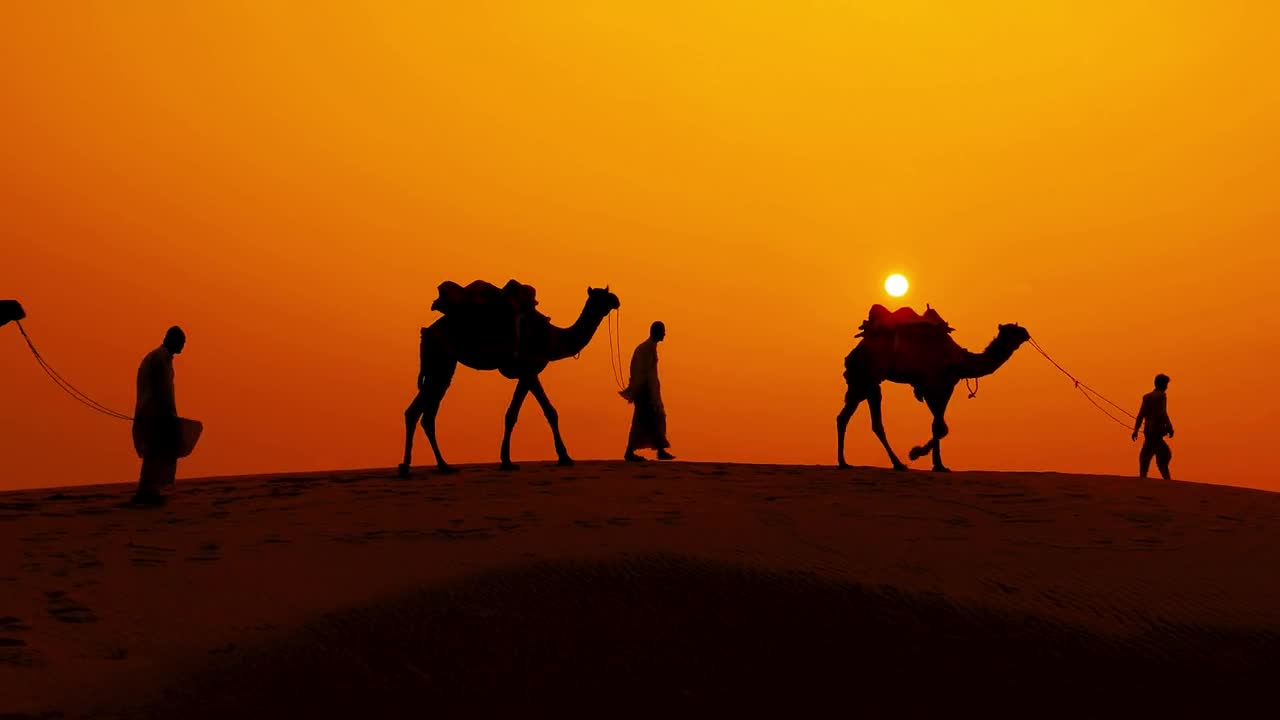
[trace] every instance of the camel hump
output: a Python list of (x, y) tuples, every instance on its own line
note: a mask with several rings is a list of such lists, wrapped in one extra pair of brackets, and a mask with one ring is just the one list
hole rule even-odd
[(431, 309), (447, 314), (461, 310), (482, 308), (499, 309), (508, 309), (513, 312), (531, 309), (537, 305), (536, 292), (533, 286), (520, 283), (515, 280), (508, 281), (502, 288), (483, 280), (476, 280), (464, 287), (454, 281), (445, 281), (438, 286), (438, 298), (431, 304)]
[(945, 334), (950, 333), (954, 330), (935, 310), (928, 306), (923, 315), (916, 312), (913, 308), (906, 306), (891, 312), (879, 303), (871, 307), (867, 319), (860, 326), (856, 337), (892, 333), (902, 328), (911, 327), (927, 328)]

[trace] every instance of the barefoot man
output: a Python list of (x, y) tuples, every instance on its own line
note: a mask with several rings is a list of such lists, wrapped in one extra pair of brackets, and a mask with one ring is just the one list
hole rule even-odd
[(134, 503), (150, 505), (163, 503), (160, 488), (173, 484), (175, 480), (177, 461), (181, 453), (182, 433), (175, 401), (173, 356), (182, 352), (187, 338), (181, 328), (174, 326), (167, 331), (162, 345), (145, 356), (140, 365), (137, 375), (137, 397), (132, 432), (135, 449), (142, 461), (138, 490), (133, 499)]
[(1170, 480), (1169, 465), (1172, 453), (1164, 437), (1172, 438), (1174, 433), (1173, 427), (1168, 415), (1166, 391), (1170, 378), (1163, 373), (1157, 375), (1154, 380), (1154, 389), (1143, 397), (1141, 407), (1136, 419), (1132, 439), (1136, 441), (1140, 427), (1145, 423), (1144, 434), (1144, 442), (1139, 454), (1140, 476), (1146, 479), (1152, 458), (1156, 459), (1157, 467), (1164, 480)]
[(629, 386), (619, 394), (634, 406), (633, 416), (628, 442), (624, 457), (627, 462), (641, 462), (645, 459), (635, 453), (639, 449), (656, 449), (658, 460), (671, 460), (675, 458), (667, 450), (670, 446), (666, 437), (666, 416), (661, 394), (657, 368), (657, 344), (665, 339), (665, 326), (660, 320), (651, 324), (650, 337), (636, 347), (631, 360)]

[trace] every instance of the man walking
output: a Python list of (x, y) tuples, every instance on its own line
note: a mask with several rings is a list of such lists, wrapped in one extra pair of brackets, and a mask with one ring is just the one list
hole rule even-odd
[(658, 460), (671, 460), (675, 457), (668, 452), (669, 444), (666, 437), (666, 416), (661, 394), (657, 368), (657, 344), (665, 340), (665, 325), (659, 320), (651, 325), (649, 338), (637, 346), (630, 361), (630, 385), (619, 394), (635, 407), (624, 459), (629, 462), (641, 462), (646, 460), (634, 452), (639, 449), (656, 449)]
[(1136, 441), (1140, 427), (1143, 427), (1144, 441), (1139, 455), (1140, 477), (1146, 479), (1152, 458), (1155, 458), (1159, 472), (1165, 480), (1171, 479), (1169, 468), (1172, 453), (1164, 437), (1172, 438), (1174, 431), (1167, 412), (1167, 403), (1166, 390), (1170, 381), (1169, 377), (1163, 373), (1157, 375), (1154, 380), (1154, 390), (1144, 395), (1140, 409), (1135, 422), (1132, 439)]
[(140, 365), (137, 375), (137, 397), (132, 430), (135, 449), (142, 461), (139, 483), (133, 502), (145, 505), (157, 505), (165, 502), (159, 490), (175, 482), (177, 462), (182, 444), (180, 422), (177, 414), (174, 387), (173, 357), (182, 352), (187, 338), (181, 328), (174, 326), (167, 331), (162, 345), (146, 355)]

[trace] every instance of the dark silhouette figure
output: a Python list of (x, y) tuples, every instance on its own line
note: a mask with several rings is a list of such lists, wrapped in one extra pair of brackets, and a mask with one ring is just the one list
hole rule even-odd
[(895, 470), (905, 470), (906, 466), (893, 452), (886, 437), (881, 414), (881, 383), (886, 381), (911, 385), (917, 400), (925, 402), (933, 415), (932, 436), (923, 446), (913, 447), (908, 456), (913, 460), (932, 452), (933, 471), (947, 471), (941, 460), (940, 442), (949, 432), (943, 417), (956, 385), (962, 380), (984, 377), (997, 371), (1030, 336), (1027, 330), (1015, 324), (1000, 324), (996, 337), (982, 353), (973, 353), (959, 346), (950, 336), (952, 328), (930, 307), (922, 317), (907, 307), (892, 313), (882, 306), (875, 304), (857, 336), (863, 338), (846, 357), (844, 376), (847, 385), (844, 406), (836, 418), (839, 467), (849, 467), (845, 460), (844, 443), (847, 426), (858, 405), (865, 400), (870, 408), (872, 429), (888, 454)]
[(500, 452), (502, 470), (518, 469), (510, 460), (510, 438), (526, 395), (533, 393), (551, 427), (559, 464), (573, 464), (559, 432), (558, 417), (538, 377), (550, 362), (572, 357), (583, 351), (608, 313), (620, 307), (619, 298), (606, 289), (588, 288), (586, 303), (578, 319), (567, 329), (551, 325), (550, 319), (534, 310), (533, 289), (512, 281), (500, 290), (491, 284), (478, 281), (465, 288), (451, 282), (440, 285), (440, 295), (431, 308), (443, 312), (443, 316), (421, 331), (420, 362), (416, 396), (405, 411), (405, 455), (398, 472), (402, 478), (409, 475), (415, 427), (419, 420), (431, 444), (439, 472), (453, 471), (443, 458), (436, 439), (435, 422), (442, 400), (449, 387), (458, 364), (481, 371), (497, 370), (504, 376), (518, 382), (505, 418), (504, 434)]
[(1157, 375), (1154, 380), (1154, 389), (1143, 397), (1140, 410), (1136, 418), (1131, 440), (1136, 441), (1140, 428), (1143, 428), (1144, 440), (1139, 456), (1140, 477), (1147, 478), (1152, 457), (1156, 460), (1158, 471), (1165, 480), (1171, 480), (1169, 465), (1173, 453), (1164, 438), (1173, 438), (1174, 430), (1167, 412), (1167, 400), (1166, 391), (1170, 381), (1169, 377), (1163, 373)]
[(649, 338), (638, 345), (633, 353), (630, 364), (630, 378), (628, 387), (620, 392), (621, 396), (634, 406), (632, 421), (624, 459), (630, 462), (640, 462), (646, 460), (634, 452), (639, 449), (656, 449), (658, 460), (672, 460), (676, 458), (666, 450), (670, 447), (666, 434), (666, 414), (662, 399), (657, 365), (658, 361), (657, 345), (665, 339), (666, 333), (664, 322), (656, 321), (651, 325)]
[(132, 433), (135, 449), (142, 461), (138, 489), (132, 501), (139, 504), (161, 504), (164, 500), (160, 493), (161, 488), (172, 485), (176, 477), (177, 460), (182, 453), (182, 430), (176, 407), (174, 380), (173, 357), (183, 351), (187, 338), (181, 328), (174, 326), (167, 331), (161, 346), (147, 354), (140, 364), (137, 375), (137, 398), (132, 429)]
[(19, 321), (26, 318), (26, 314), (22, 306), (17, 300), (10, 299), (0, 300), (0, 328), (12, 321)]

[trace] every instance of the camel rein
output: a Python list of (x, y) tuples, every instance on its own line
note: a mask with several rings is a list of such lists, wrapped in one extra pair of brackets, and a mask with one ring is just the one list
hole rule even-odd
[(94, 400), (78, 389), (70, 383), (52, 368), (39, 352), (19, 320), (15, 322), (27, 345), (41, 368), (54, 382), (61, 389), (74, 399), (95, 411), (112, 418), (127, 421), (134, 420), (129, 416), (111, 409)]
[[(607, 316), (610, 358), (614, 381), (620, 391), (625, 390), (626, 386), (623, 374), (624, 367), (622, 358), (621, 343), (621, 312), (619, 308)], [(617, 332), (614, 331), (614, 313), (617, 313)]]
[(1095, 397), (1103, 401), (1136, 422), (1137, 417), (1119, 405), (1101, 394), (1074, 376), (1057, 362), (1033, 339), (1028, 339), (1031, 346), (1056, 368), (1069, 378), (1074, 383), (1074, 387), (1102, 413), (1127, 430), (1131, 429), (1130, 425), (1114, 415), (1100, 404)]

